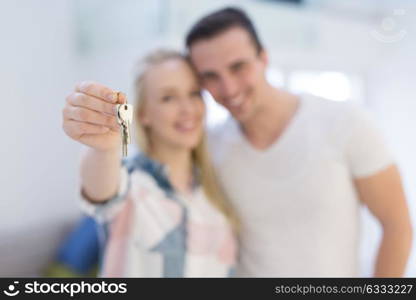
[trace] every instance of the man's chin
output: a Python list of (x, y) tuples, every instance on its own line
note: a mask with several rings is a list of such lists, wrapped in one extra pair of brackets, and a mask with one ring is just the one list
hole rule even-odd
[(249, 116), (249, 114), (248, 113), (243, 111), (235, 112), (230, 111), (230, 112), (234, 119), (235, 119), (240, 122), (243, 122), (247, 120)]
[(250, 110), (245, 106), (244, 106), (237, 109), (229, 109), (230, 114), (237, 120), (241, 122), (247, 120), (250, 115)]

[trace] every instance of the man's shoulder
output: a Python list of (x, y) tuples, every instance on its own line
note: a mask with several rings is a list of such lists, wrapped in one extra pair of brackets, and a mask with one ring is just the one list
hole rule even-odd
[(317, 96), (310, 94), (303, 94), (299, 96), (310, 113), (325, 115), (339, 114), (343, 114), (349, 112), (354, 106), (348, 101), (336, 101), (328, 99), (323, 97)]
[(307, 94), (303, 94), (301, 98), (305, 107), (306, 115), (308, 119), (314, 123), (319, 123), (325, 126), (332, 125), (342, 124), (346, 124), (350, 123), (353, 119), (359, 118), (367, 113), (364, 109), (356, 104), (349, 101), (335, 101), (321, 97), (313, 95)]
[(340, 149), (341, 149), (350, 135), (362, 124), (367, 124), (371, 119), (369, 113), (362, 107), (351, 101), (342, 101), (344, 102), (335, 101), (312, 95), (307, 95), (302, 98), (304, 106), (304, 113), (302, 130), (309, 135), (322, 140)]

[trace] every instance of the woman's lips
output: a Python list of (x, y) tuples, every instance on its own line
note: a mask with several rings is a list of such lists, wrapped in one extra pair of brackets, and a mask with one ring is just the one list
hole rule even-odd
[(175, 124), (174, 128), (181, 132), (191, 132), (197, 128), (198, 127), (198, 123), (195, 121), (183, 121), (175, 123)]

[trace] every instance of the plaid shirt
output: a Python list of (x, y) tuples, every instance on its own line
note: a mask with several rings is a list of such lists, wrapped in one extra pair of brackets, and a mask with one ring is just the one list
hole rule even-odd
[(141, 153), (122, 160), (121, 177), (121, 182), (117, 195), (104, 203), (93, 204), (82, 196), (81, 205), (86, 213), (93, 216), (103, 226), (108, 229), (106, 234), (104, 255), (102, 259), (101, 277), (224, 277), (231, 276), (234, 272), (234, 265), (236, 261), (237, 247), (236, 239), (225, 217), (208, 201), (202, 188), (196, 180), (191, 193), (186, 195), (176, 193), (168, 179), (166, 167)]

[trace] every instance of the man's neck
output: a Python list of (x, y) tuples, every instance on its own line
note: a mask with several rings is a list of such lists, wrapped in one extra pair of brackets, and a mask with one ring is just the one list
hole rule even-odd
[(290, 93), (273, 87), (269, 85), (261, 96), (261, 104), (255, 113), (247, 120), (241, 123), (242, 131), (247, 139), (253, 147), (260, 150), (264, 150), (276, 142), (281, 136), (296, 113), (299, 103), (299, 101), (296, 96)]

